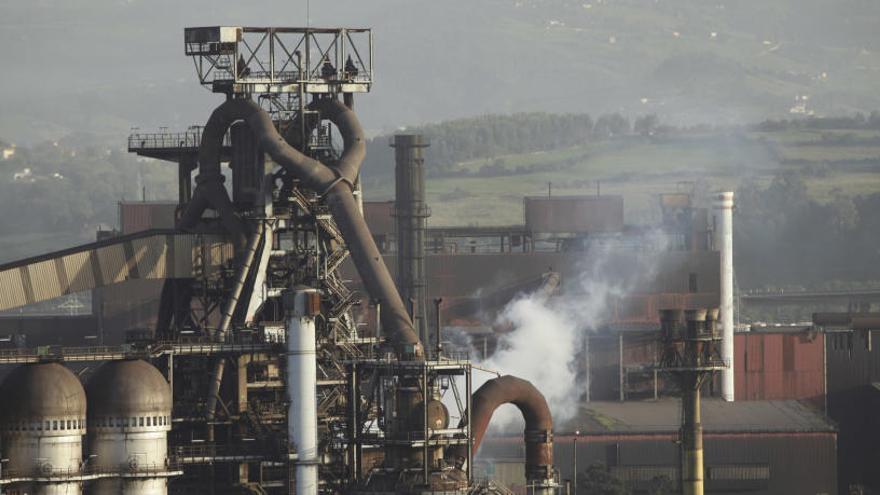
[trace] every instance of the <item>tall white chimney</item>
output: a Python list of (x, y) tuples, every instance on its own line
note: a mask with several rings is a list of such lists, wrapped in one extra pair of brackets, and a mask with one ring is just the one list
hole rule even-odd
[(296, 450), (297, 456), (295, 463), (296, 493), (304, 495), (318, 495), (318, 485), (317, 395), (316, 342), (315, 316), (320, 310), (320, 299), (316, 288), (298, 287), (285, 294), (284, 304), (287, 314), (287, 390), (289, 402), (288, 417), (288, 437), (291, 444)]
[(733, 266), (733, 235), (732, 231), (733, 223), (734, 192), (720, 192), (716, 197), (713, 210), (714, 218), (714, 247), (720, 254), (720, 308), (719, 323), (721, 327), (722, 335), (721, 357), (728, 366), (721, 373), (721, 384), (722, 398), (726, 401), (734, 401), (735, 395), (734, 350), (734, 295)]

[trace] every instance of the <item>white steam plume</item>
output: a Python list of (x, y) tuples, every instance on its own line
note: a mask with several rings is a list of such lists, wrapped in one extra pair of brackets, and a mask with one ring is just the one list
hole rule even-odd
[[(612, 302), (638, 290), (639, 286), (654, 279), (659, 256), (667, 247), (666, 237), (659, 233), (651, 232), (635, 238), (631, 236), (616, 236), (598, 246), (594, 245), (583, 252), (575, 273), (563, 274), (563, 291), (559, 296), (549, 297), (542, 290), (522, 295), (509, 303), (498, 315), (496, 324), (512, 328), (511, 332), (500, 335), (495, 353), (476, 364), (481, 367), (516, 376), (530, 381), (545, 395), (557, 424), (572, 418), (576, 413), (583, 386), (577, 381), (575, 360), (583, 347), (584, 336), (608, 320)], [(492, 428), (511, 428), (522, 425), (521, 416), (514, 406), (506, 405), (497, 411), (492, 420)], [(474, 390), (493, 376), (479, 371), (474, 374)], [(625, 251), (625, 257), (618, 256)]]

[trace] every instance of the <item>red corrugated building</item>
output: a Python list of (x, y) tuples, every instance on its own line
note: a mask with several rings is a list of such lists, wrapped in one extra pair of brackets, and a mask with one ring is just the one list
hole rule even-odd
[(819, 406), (823, 406), (825, 390), (825, 364), (823, 339), (813, 331), (774, 331), (770, 332), (759, 331), (735, 334), (735, 400), (775, 400), (786, 399), (809, 400)]
[[(735, 334), (735, 400), (740, 401), (773, 400), (791, 400), (810, 401), (816, 408), (824, 409), (826, 371), (823, 339), (814, 332), (807, 330), (790, 331), (775, 330), (740, 333)], [(674, 386), (665, 384), (662, 373), (654, 375), (653, 370), (657, 358), (659, 337), (656, 330), (645, 324), (628, 325), (624, 322), (616, 322), (599, 332), (591, 335), (587, 348), (590, 355), (584, 362), (590, 363), (589, 377), (585, 380), (591, 387), (587, 396), (593, 400), (641, 399), (656, 396), (664, 396), (677, 392)], [(719, 390), (716, 377), (715, 387), (709, 386), (704, 392), (710, 397)]]

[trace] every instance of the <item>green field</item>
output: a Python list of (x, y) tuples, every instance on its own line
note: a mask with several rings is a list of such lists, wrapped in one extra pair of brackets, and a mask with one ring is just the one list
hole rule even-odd
[[(603, 194), (619, 194), (625, 198), (627, 222), (636, 224), (650, 221), (657, 216), (656, 202), (658, 194), (689, 189), (697, 182), (709, 190), (734, 189), (746, 177), (759, 183), (769, 182), (774, 175), (787, 170), (803, 172), (810, 195), (820, 201), (826, 201), (836, 194), (857, 196), (880, 192), (880, 175), (869, 169), (872, 165), (880, 168), (880, 144), (862, 144), (867, 140), (880, 138), (877, 131), (847, 130), (797, 130), (770, 132), (707, 133), (649, 138), (634, 137), (596, 142), (553, 151), (496, 156), (491, 159), (466, 161), (455, 165), (455, 170), (476, 174), (485, 164), (501, 165), (511, 173), (487, 177), (474, 176), (432, 177), (427, 180), (427, 196), (432, 212), (431, 225), (496, 225), (522, 222), (522, 197), (529, 195), (547, 195), (549, 182), (554, 195), (595, 194), (598, 186)], [(367, 198), (393, 198), (393, 184), (367, 190)], [(828, 139), (842, 135), (858, 137), (852, 145), (828, 144)], [(529, 173), (515, 173), (518, 167), (531, 167)], [(569, 163), (563, 170), (553, 168), (559, 163)]]

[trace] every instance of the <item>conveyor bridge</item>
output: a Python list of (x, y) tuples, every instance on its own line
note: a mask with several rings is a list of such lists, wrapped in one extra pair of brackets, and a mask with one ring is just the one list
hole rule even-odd
[(221, 234), (196, 234), (172, 230), (156, 229), (112, 238), (0, 265), (0, 311), (11, 309), (79, 292), (137, 279), (191, 278), (211, 275), (231, 261), (234, 255), (233, 246)]

